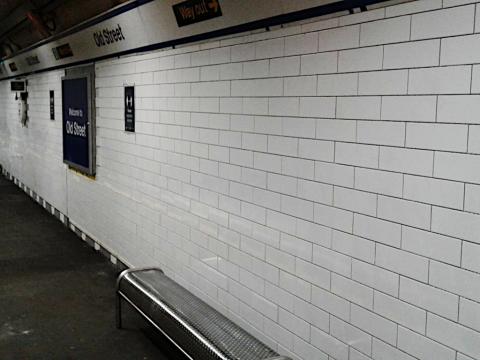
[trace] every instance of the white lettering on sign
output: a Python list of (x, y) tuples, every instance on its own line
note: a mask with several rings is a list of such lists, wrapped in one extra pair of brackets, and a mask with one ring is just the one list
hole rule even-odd
[(79, 125), (76, 121), (70, 122), (72, 121), (66, 121), (66, 132), (69, 136), (70, 135), (78, 136), (86, 138), (87, 136), (87, 130), (86, 125)]
[(81, 109), (75, 109), (69, 108), (69, 111), (68, 109), (69, 116), (76, 117), (83, 117), (83, 110)]

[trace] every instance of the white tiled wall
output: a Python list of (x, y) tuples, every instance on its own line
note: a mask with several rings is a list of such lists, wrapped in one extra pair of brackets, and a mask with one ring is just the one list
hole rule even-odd
[[(480, 360), (480, 95), (480, 37), (476, 4), (460, 1), (423, 0), (346, 16), (143, 55), (96, 63), (98, 172), (95, 182), (67, 170), (61, 162), (61, 98), (57, 99), (57, 121), (48, 121), (48, 90), (55, 89), (58, 97), (61, 71), (30, 77), (30, 125), (23, 129), (15, 115), (16, 105), (6, 83), (1, 84), (0, 143), (0, 164), (68, 215), (74, 224), (132, 265), (159, 265), (167, 273), (272, 346), (295, 359), (378, 360)], [(137, 132), (133, 134), (123, 132), (123, 85), (136, 84)]]

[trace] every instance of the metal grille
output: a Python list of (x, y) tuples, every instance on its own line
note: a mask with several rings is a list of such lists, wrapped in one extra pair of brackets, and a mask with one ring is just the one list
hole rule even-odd
[[(135, 290), (128, 286), (128, 282), (133, 282), (140, 286), (144, 291), (164, 304), (180, 318), (205, 337), (210, 343), (216, 349), (228, 359), (237, 360), (262, 360), (276, 357), (278, 354), (235, 324), (184, 288), (158, 271), (154, 270), (146, 270), (127, 274), (123, 279), (128, 280), (126, 285), (123, 280), (120, 284), (120, 291), (129, 293), (134, 292), (137, 298), (140, 294), (139, 289)], [(166, 332), (170, 335), (169, 331), (175, 332), (174, 326), (179, 326), (166, 319), (165, 311), (157, 305), (143, 299), (140, 303), (141, 310), (154, 319), (160, 317), (162, 322), (158, 324), (163, 328), (168, 327)], [(189, 339), (172, 339), (181, 343), (187, 341), (187, 346), (200, 352), (207, 349), (198, 349), (199, 344), (193, 345), (191, 335)], [(210, 351), (210, 358), (220, 358)], [(200, 359), (199, 353), (193, 353), (195, 359)], [(182, 330), (183, 336), (185, 336), (186, 329)]]

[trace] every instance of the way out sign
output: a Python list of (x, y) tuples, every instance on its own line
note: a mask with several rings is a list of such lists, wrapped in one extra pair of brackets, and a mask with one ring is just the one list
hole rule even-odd
[(135, 132), (135, 102), (134, 87), (132, 86), (125, 87), (124, 97), (125, 115), (124, 114), (125, 120), (125, 131), (131, 132)]
[(173, 10), (179, 27), (192, 24), (211, 19), (217, 17), (222, 16), (222, 12), (220, 6), (219, 0), (188, 0), (177, 4), (173, 5)]

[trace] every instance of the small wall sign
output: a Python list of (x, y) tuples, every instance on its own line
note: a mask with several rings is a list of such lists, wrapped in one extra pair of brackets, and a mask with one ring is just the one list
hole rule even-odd
[(55, 112), (54, 95), (54, 91), (52, 90), (49, 91), (50, 103), (49, 101), (50, 107), (50, 120), (55, 120)]
[(124, 95), (125, 115), (125, 131), (131, 132), (135, 132), (135, 101), (134, 86), (127, 86), (123, 89), (125, 89)]

